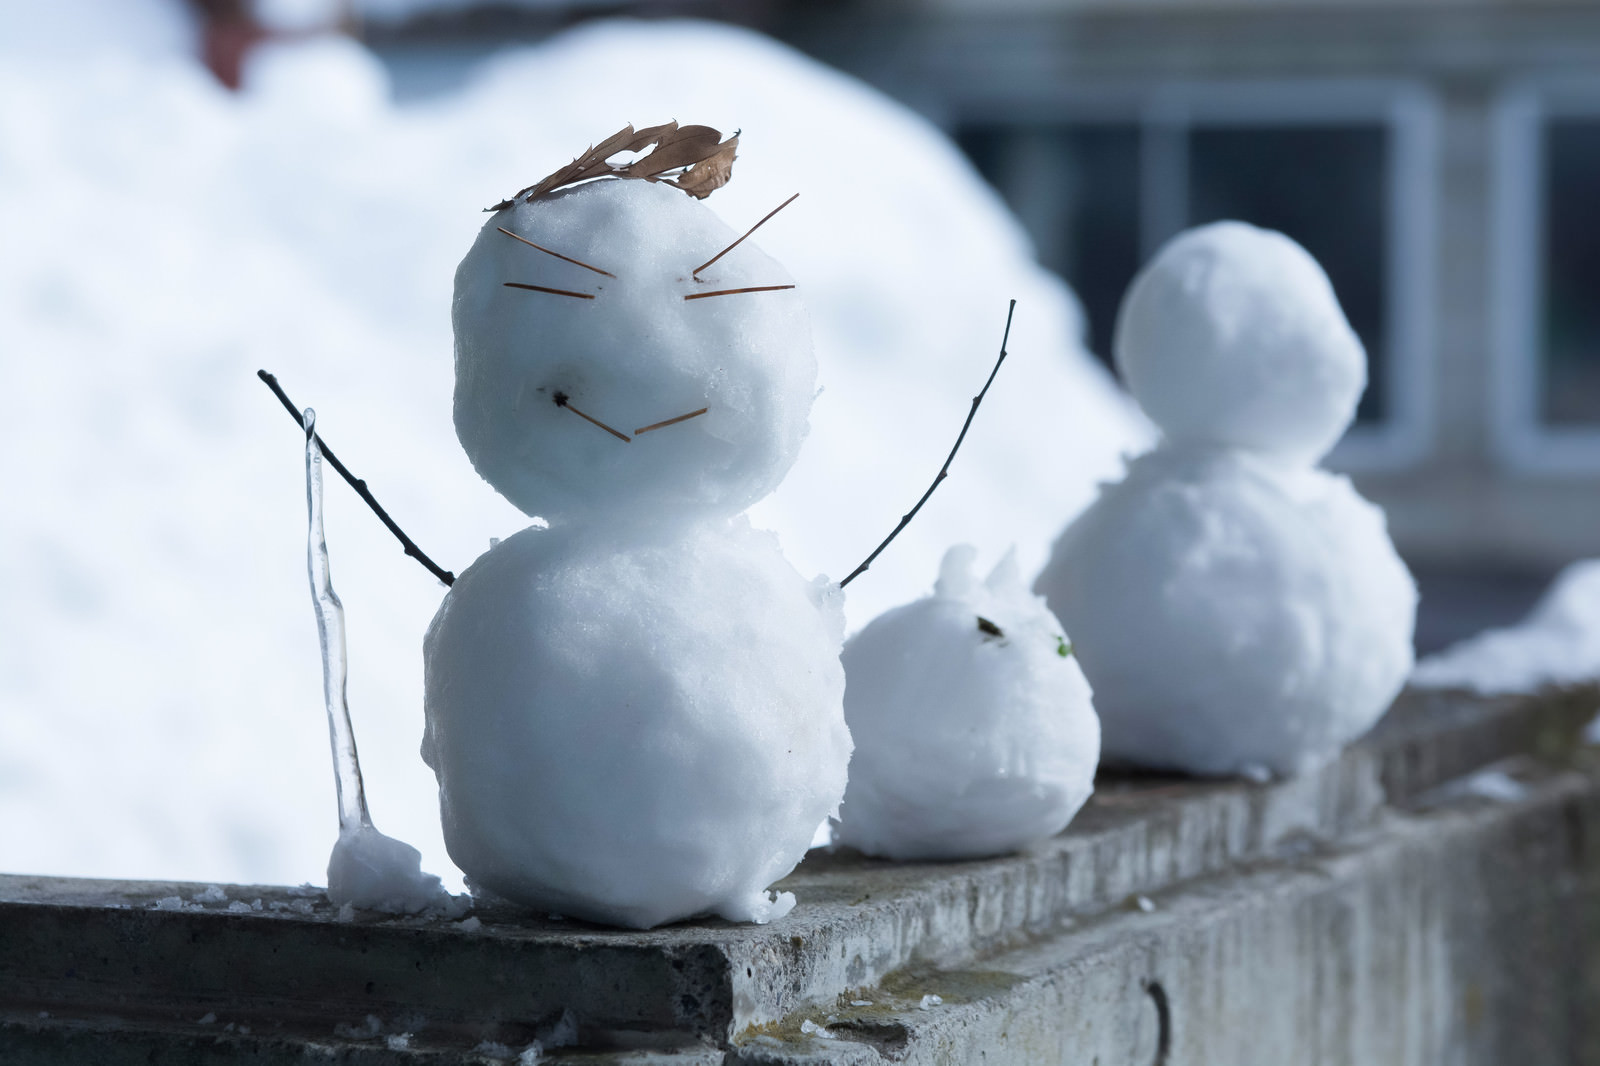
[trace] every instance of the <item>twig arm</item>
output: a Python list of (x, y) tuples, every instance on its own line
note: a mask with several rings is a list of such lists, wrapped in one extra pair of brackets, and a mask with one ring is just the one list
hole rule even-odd
[[(323, 457), (349, 484), (402, 545), (406, 555), (413, 557), (448, 587), (456, 580), (453, 572), (445, 570), (428, 557), (400, 528), (372, 495), (364, 480), (355, 477), (337, 457), (318, 434), (316, 438)], [(286, 394), (274, 375), (263, 369), (258, 371), (258, 376), (271, 390), (298, 425), (303, 425), (303, 416)]]
[(1016, 302), (1013, 298), (1010, 303), (998, 359), (980, 392), (972, 399), (969, 411), (954, 445), (932, 483), (910, 511), (904, 515), (894, 529), (859, 566), (838, 584), (842, 588), (868, 569), (875, 560), (910, 522), (947, 476), (952, 462), (962, 444), (979, 406), (996, 376), (1007, 355), (1006, 347)]

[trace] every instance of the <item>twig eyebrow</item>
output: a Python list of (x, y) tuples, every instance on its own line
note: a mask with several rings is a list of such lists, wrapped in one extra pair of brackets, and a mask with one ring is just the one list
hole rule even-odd
[(590, 300), (596, 299), (594, 294), (571, 291), (524, 283), (506, 282), (503, 286), (519, 289)]
[(707, 413), (708, 408), (704, 407), (695, 411), (649, 425), (635, 430), (635, 436), (651, 431), (683, 422)]
[(797, 287), (793, 284), (748, 287), (688, 294), (683, 297), (686, 301), (695, 300), (724, 295), (792, 289)]
[(571, 405), (567, 394), (563, 392), (556, 392), (553, 398), (556, 405), (571, 411), (583, 419), (600, 428), (624, 442), (630, 442), (631, 438), (626, 435)]
[(584, 268), (607, 277), (616, 278), (614, 274), (586, 263), (544, 247), (503, 227), (496, 227), (498, 231), (535, 249), (562, 260)]
[(706, 262), (691, 272), (691, 276), (696, 276), (736, 247), (751, 235), (757, 229), (799, 196), (798, 191), (771, 211), (741, 236)]

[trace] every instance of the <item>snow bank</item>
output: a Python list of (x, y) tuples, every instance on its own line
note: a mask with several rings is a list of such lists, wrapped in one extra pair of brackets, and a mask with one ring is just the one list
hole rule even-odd
[[(1061, 283), (1033, 266), (1022, 233), (939, 133), (898, 105), (757, 35), (708, 25), (596, 25), (497, 60), (463, 93), (409, 110), (388, 104), (383, 70), (356, 46), (335, 41), (265, 53), (247, 73), (248, 94), (230, 98), (196, 65), (154, 55), (0, 67), (0, 387), (15, 400), (0, 426), (0, 470), (10, 491), (0, 534), (0, 870), (291, 883), (320, 879), (336, 823), (320, 702), (315, 627), (304, 586), (300, 433), (252, 375), (272, 368), (298, 403), (317, 407), (322, 435), (428, 552), (455, 571), (527, 522), (473, 472), (451, 429), (450, 276), (483, 221), (480, 211), (626, 123), (677, 119), (745, 130), (734, 180), (708, 202), (737, 231), (798, 190), (803, 196), (761, 231), (761, 246), (790, 269), (811, 309), (823, 391), (797, 468), (757, 513), (801, 572), (843, 575), (882, 537), (932, 478), (995, 354), (1009, 296), (1020, 300), (1009, 359), (946, 483), (890, 553), (847, 591), (856, 624), (917, 594), (946, 544), (965, 540), (994, 555), (1015, 539), (1024, 573), (1039, 567), (1050, 537), (1147, 432), (1077, 343), (1077, 310)], [(429, 869), (446, 870), (432, 776), (421, 761), (421, 636), (443, 593), (346, 491), (329, 488), (328, 535), (350, 624), (350, 697), (373, 809), (384, 828), (420, 846)]]
[(1600, 560), (1587, 560), (1570, 565), (1557, 578), (1526, 619), (1517, 626), (1486, 631), (1419, 662), (1410, 679), (1413, 685), (1435, 688), (1467, 688), (1486, 694), (1529, 692), (1547, 684), (1570, 684), (1600, 679)]

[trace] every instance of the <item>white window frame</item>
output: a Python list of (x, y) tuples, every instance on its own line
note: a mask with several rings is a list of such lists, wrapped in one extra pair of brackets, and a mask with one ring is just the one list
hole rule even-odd
[(1529, 79), (1506, 86), (1493, 104), (1490, 274), (1491, 350), (1488, 409), (1493, 457), (1505, 468), (1517, 473), (1591, 475), (1600, 470), (1600, 427), (1546, 426), (1538, 416), (1544, 388), (1544, 365), (1539, 322), (1545, 284), (1543, 234), (1545, 171), (1544, 130), (1548, 119), (1570, 117), (1600, 119), (1600, 77)]
[(1396, 471), (1421, 465), (1432, 452), (1435, 424), (1434, 388), (1436, 280), (1435, 269), (1439, 107), (1435, 96), (1420, 83), (1388, 79), (1175, 81), (1157, 85), (1055, 85), (1042, 96), (1017, 97), (1013, 87), (982, 99), (966, 99), (954, 105), (961, 118), (1007, 122), (1117, 123), (1138, 125), (1142, 132), (1141, 157), (1146, 164), (1165, 155), (1164, 165), (1141, 167), (1140, 246), (1144, 259), (1187, 224), (1187, 134), (1192, 127), (1280, 125), (1299, 127), (1376, 122), (1388, 126), (1390, 142), (1385, 250), (1386, 257), (1385, 416), (1379, 424), (1353, 427), (1330, 455), (1330, 464), (1351, 471)]

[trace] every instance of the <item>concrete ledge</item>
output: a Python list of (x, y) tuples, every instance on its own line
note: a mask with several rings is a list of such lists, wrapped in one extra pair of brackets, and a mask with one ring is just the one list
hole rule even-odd
[[(1025, 855), (980, 863), (895, 865), (844, 852), (814, 855), (784, 883), (801, 901), (791, 917), (767, 927), (693, 922), (641, 935), (482, 907), (476, 931), (448, 921), (362, 918), (342, 924), (323, 898), (269, 886), (227, 886), (227, 901), (189, 910), (155, 910), (157, 899), (197, 896), (205, 886), (0, 876), (0, 1062), (140, 1062), (471, 1061), (482, 1040), (520, 1049), (573, 1011), (583, 1047), (612, 1061), (963, 1061), (984, 1051), (1002, 1061), (1152, 1061), (1162, 1045), (1194, 1062), (1505, 1060), (1456, 1054), (1447, 1036), (1469, 1015), (1489, 1034), (1545, 1004), (1595, 992), (1595, 875), (1600, 783), (1572, 768), (1576, 734), (1600, 706), (1600, 689), (1581, 688), (1510, 700), (1408, 692), (1372, 736), (1318, 773), (1273, 785), (1112, 776), (1068, 832)], [(1407, 813), (1444, 782), (1509, 758), (1532, 783), (1515, 803)], [(1456, 942), (1479, 964), (1506, 974), (1531, 954), (1549, 965), (1514, 984), (1474, 977), (1474, 1006), (1438, 1006), (1461, 990)], [(1543, 1031), (1562, 1035), (1564, 1057), (1517, 1056), (1526, 1061), (1600, 1061), (1594, 1034), (1562, 1011)], [(359, 1034), (367, 1016), (415, 1036), (404, 1049)], [(832, 1041), (797, 1028), (833, 1016), (844, 1029)], [(1140, 895), (1156, 902), (1154, 913), (1126, 909)], [(1253, 1005), (1273, 1004), (1280, 1014), (1254, 1021)], [(921, 1011), (926, 994), (945, 1001)]]

